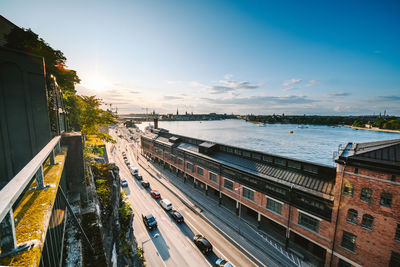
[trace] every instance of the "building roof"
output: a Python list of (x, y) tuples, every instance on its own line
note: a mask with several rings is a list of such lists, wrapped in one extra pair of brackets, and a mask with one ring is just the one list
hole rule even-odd
[[(229, 153), (220, 150), (214, 153), (208, 155), (200, 152), (199, 145), (204, 144), (204, 141), (197, 145), (185, 142), (180, 139), (180, 142), (174, 143), (169, 142), (168, 138), (150, 133), (152, 134), (146, 134), (145, 137), (154, 140), (158, 143), (184, 151), (212, 161), (217, 162), (232, 168), (257, 176), (261, 178), (287, 186), (294, 186), (300, 190), (305, 191), (314, 195), (330, 199), (333, 197), (333, 192), (335, 180), (334, 177), (326, 177), (322, 174), (316, 175), (309, 174), (286, 167), (280, 167), (273, 164), (244, 158), (244, 157)], [(326, 169), (326, 166), (320, 166)]]
[(378, 166), (382, 168), (389, 168), (400, 169), (400, 139), (391, 139), (393, 140), (388, 140), (372, 142), (358, 143), (348, 143), (344, 149), (340, 151), (338, 156), (335, 161), (341, 163), (343, 162), (350, 163), (350, 162), (363, 164), (367, 163), (373, 166)]

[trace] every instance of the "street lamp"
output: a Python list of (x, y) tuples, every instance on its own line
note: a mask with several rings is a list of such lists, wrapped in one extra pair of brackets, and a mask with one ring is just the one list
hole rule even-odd
[(159, 234), (157, 233), (152, 237), (151, 237), (148, 239), (144, 241), (142, 241), (142, 247), (141, 245), (142, 249), (144, 249), (143, 246), (143, 245), (149, 241), (153, 240), (154, 238), (158, 238), (159, 236)]
[(238, 191), (239, 197), (239, 217), (238, 230), (239, 234), (241, 234), (240, 230), (241, 218), (241, 197), (242, 195), (240, 189), (243, 189), (243, 185), (242, 185), (238, 187), (233, 190)]

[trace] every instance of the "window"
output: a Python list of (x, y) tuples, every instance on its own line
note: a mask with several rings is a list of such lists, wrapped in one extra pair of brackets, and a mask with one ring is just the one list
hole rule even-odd
[(338, 267), (351, 267), (352, 265), (345, 261), (341, 259), (339, 259)]
[(246, 157), (250, 158), (251, 156), (250, 152), (246, 151), (244, 151), (242, 152), (244, 157)]
[(197, 168), (197, 174), (201, 176), (205, 175), (204, 174), (204, 170), (202, 168), (198, 167)]
[(320, 221), (316, 219), (302, 213), (299, 213), (298, 221), (299, 225), (301, 225), (313, 231), (318, 232), (319, 222)]
[(217, 175), (213, 173), (209, 172), (209, 179), (214, 182), (217, 182)]
[(229, 180), (225, 179), (224, 180), (224, 187), (230, 190), (233, 190), (233, 182)]
[(391, 257), (389, 265), (389, 267), (399, 267), (400, 265), (400, 254), (396, 253), (397, 252), (392, 251)]
[(238, 149), (234, 149), (234, 153), (238, 155), (241, 155), (241, 151)]
[(367, 229), (372, 230), (373, 228), (374, 217), (368, 214), (364, 214), (362, 218), (362, 224), (361, 222), (362, 227), (366, 228)]
[(363, 188), (361, 192), (361, 194), (360, 199), (365, 201), (370, 202), (372, 194), (372, 190), (368, 188)]
[(188, 162), (187, 162), (186, 166), (187, 170), (191, 171), (192, 173), (194, 171), (194, 167), (193, 164), (192, 164)]
[(248, 199), (253, 201), (254, 199), (254, 191), (251, 190), (244, 187), (242, 187), (243, 193), (242, 192), (243, 196), (244, 197)]
[(388, 193), (383, 193), (381, 194), (380, 205), (391, 208), (392, 204), (392, 194)]
[(354, 235), (351, 233), (344, 231), (343, 230), (343, 235), (342, 239), (341, 246), (352, 251), (354, 251), (355, 247), (356, 239), (356, 235)]
[(288, 162), (288, 167), (295, 169), (301, 170), (301, 164), (297, 162), (289, 161)]
[(165, 159), (169, 159), (169, 153), (168, 152), (164, 152), (164, 155)]
[(400, 224), (397, 224), (397, 226), (395, 234), (395, 239), (396, 241), (400, 241)]
[(275, 164), (283, 166), (286, 166), (286, 160), (281, 159), (277, 158), (276, 157), (274, 161), (275, 163)]
[(267, 162), (271, 162), (272, 163), (273, 162), (273, 158), (270, 156), (268, 156), (264, 155), (263, 157), (263, 161)]
[(252, 158), (257, 160), (261, 160), (261, 155), (253, 153), (252, 156)]
[(315, 166), (308, 165), (304, 165), (303, 168), (304, 171), (315, 174), (318, 174), (318, 168)]
[(350, 183), (346, 183), (344, 186), (343, 194), (345, 194), (343, 195), (353, 196), (353, 187)]
[(355, 174), (358, 174), (358, 168), (355, 168), (354, 171)]
[(267, 200), (267, 209), (279, 214), (281, 214), (282, 206), (282, 204), (269, 198)]
[(396, 177), (397, 176), (393, 175), (392, 174), (391, 181), (396, 182)]
[(178, 165), (183, 166), (183, 160), (180, 158), (178, 158)]
[(349, 209), (347, 214), (346, 221), (347, 221), (351, 223), (357, 224), (358, 222), (358, 213), (357, 211), (353, 209)]

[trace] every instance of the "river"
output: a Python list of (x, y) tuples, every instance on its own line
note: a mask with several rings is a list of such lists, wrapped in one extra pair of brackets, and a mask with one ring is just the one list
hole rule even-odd
[[(391, 133), (362, 130), (357, 130), (347, 127), (336, 127), (317, 125), (305, 125), (300, 128), (294, 124), (266, 124), (262, 128), (256, 124), (240, 120), (220, 120), (218, 121), (159, 121), (159, 127), (167, 129), (172, 133), (213, 141), (220, 143), (264, 152), (327, 165), (334, 166), (333, 157), (333, 153), (338, 151), (338, 146), (350, 142), (364, 142), (384, 140), (400, 138), (400, 133)], [(139, 126), (141, 128), (149, 123), (144, 123)]]

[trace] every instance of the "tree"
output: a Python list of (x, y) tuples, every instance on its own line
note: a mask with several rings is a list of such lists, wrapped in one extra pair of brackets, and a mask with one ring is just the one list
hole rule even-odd
[(82, 96), (80, 102), (81, 109), (80, 112), (80, 119), (81, 131), (84, 136), (93, 135), (97, 135), (101, 139), (108, 142), (116, 143), (111, 136), (106, 133), (101, 131), (101, 128), (110, 124), (116, 123), (117, 116), (112, 113), (111, 111), (107, 110), (106, 111), (101, 109), (100, 106), (102, 104), (101, 99), (99, 99), (94, 96)]

